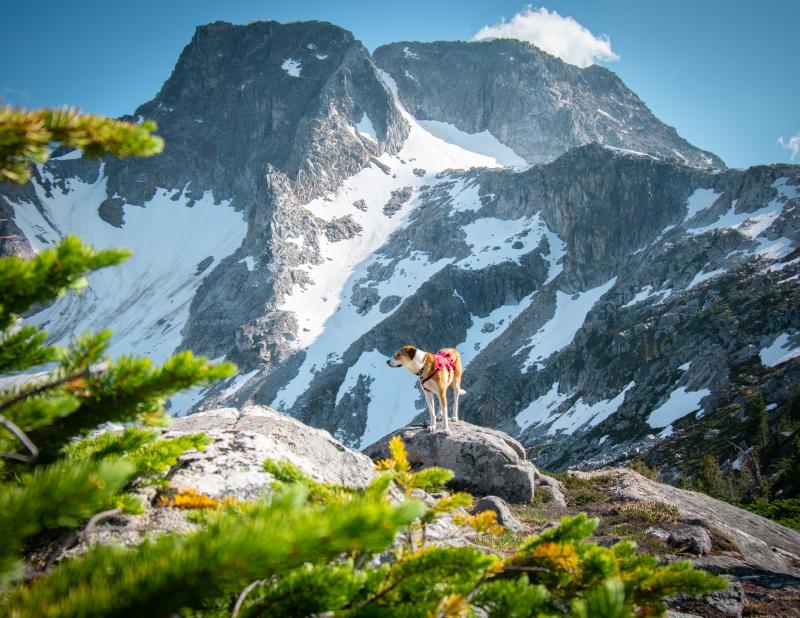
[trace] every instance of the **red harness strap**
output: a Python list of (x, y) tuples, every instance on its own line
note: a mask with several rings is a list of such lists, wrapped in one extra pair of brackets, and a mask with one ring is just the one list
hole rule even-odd
[(426, 378), (420, 378), (420, 382), (423, 387), (425, 383), (434, 377), (437, 372), (441, 369), (447, 369), (453, 371), (455, 368), (455, 362), (447, 351), (440, 351), (434, 354), (434, 369)]

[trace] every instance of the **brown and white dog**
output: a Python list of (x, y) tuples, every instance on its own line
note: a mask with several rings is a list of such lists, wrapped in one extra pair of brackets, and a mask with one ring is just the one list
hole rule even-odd
[(389, 366), (395, 368), (404, 367), (418, 377), (420, 387), (425, 397), (431, 420), (429, 428), (431, 432), (436, 430), (437, 422), (433, 396), (437, 396), (442, 414), (444, 432), (449, 435), (447, 388), (453, 388), (453, 422), (458, 422), (459, 396), (467, 393), (461, 389), (462, 367), (459, 353), (454, 348), (447, 348), (435, 353), (426, 352), (409, 345), (405, 345), (399, 348), (387, 362)]

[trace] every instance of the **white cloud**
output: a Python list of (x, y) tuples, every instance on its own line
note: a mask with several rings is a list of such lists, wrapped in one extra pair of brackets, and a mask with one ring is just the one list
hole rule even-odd
[(790, 137), (786, 142), (782, 136), (778, 138), (777, 142), (781, 147), (790, 152), (790, 157), (793, 162), (800, 154), (800, 132)]
[(607, 35), (597, 37), (571, 17), (563, 17), (555, 11), (549, 11), (545, 7), (535, 8), (530, 6), (517, 14), (509, 21), (504, 20), (499, 24), (482, 27), (474, 37), (474, 40), (490, 38), (514, 38), (532, 43), (544, 51), (558, 57), (567, 62), (582, 67), (588, 66), (599, 60), (618, 60), (619, 56), (612, 50), (610, 41)]

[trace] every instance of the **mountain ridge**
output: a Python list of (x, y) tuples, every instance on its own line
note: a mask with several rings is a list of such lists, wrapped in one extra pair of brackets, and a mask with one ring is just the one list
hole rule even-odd
[[(716, 155), (696, 148), (680, 137), (675, 129), (661, 123), (613, 71), (597, 65), (581, 68), (568, 64), (527, 42), (510, 39), (493, 39), (469, 42), (458, 41), (429, 43), (401, 42), (381, 46), (374, 51), (375, 62), (397, 80), (400, 100), (415, 117), (451, 123), (460, 129), (472, 133), (489, 130), (531, 163), (549, 162), (570, 148), (594, 141), (664, 159), (674, 159), (696, 167), (725, 169), (725, 165)], [(448, 80), (450, 75), (460, 75), (459, 80)], [(447, 82), (447, 89), (437, 86)]]
[[(551, 467), (623, 459), (689, 437), (689, 420), (702, 427), (728, 397), (741, 398), (748, 381), (762, 384), (779, 414), (797, 373), (800, 345), (796, 311), (782, 302), (775, 309), (743, 300), (727, 329), (702, 326), (713, 306), (738, 291), (767, 303), (774, 294), (795, 294), (799, 227), (796, 211), (800, 166), (777, 165), (730, 171), (681, 144), (684, 159), (657, 151), (671, 134), (623, 84), (619, 94), (645, 122), (640, 129), (627, 125), (637, 143), (578, 143), (587, 126), (614, 126), (595, 103), (603, 93), (584, 78), (611, 79), (605, 69), (582, 70), (513, 42), (398, 44), (373, 56), (347, 31), (323, 22), (284, 24), (261, 22), (241, 27), (218, 22), (198, 29), (160, 93), (135, 112), (157, 119), (167, 144), (163, 155), (144, 161), (90, 162), (66, 152), (39, 169), (31, 187), (2, 189), (0, 224), (12, 237), (1, 250), (21, 254), (45, 248), (70, 231), (97, 245), (133, 245), (137, 252), (130, 264), (93, 278), (87, 294), (45, 309), (29, 319), (49, 325), (57, 341), (83, 328), (112, 327), (116, 353), (135, 352), (162, 358), (179, 347), (238, 362), (242, 372), (224, 385), (174, 398), (175, 413), (220, 405), (269, 404), (312, 425), (325, 428), (349, 445), (363, 444), (414, 419), (423, 408), (412, 381), (388, 371), (382, 361), (402, 342), (425, 348), (458, 346), (467, 362), (465, 418), (518, 435)], [(539, 142), (560, 131), (546, 162), (520, 165), (523, 148), (508, 138), (525, 115), (509, 120), (503, 132), (484, 124), (445, 126), (454, 116), (422, 121), (411, 112), (441, 95), (424, 88), (412, 96), (402, 70), (435, 46), (489, 51), (477, 68), (496, 64), (498, 51), (523, 49), (554, 74), (585, 76), (570, 85), (572, 102), (583, 96), (574, 131), (543, 121)], [(486, 104), (452, 94), (471, 85), (468, 77), (442, 82), (467, 119), (498, 118)], [(760, 351), (775, 348), (791, 357), (776, 370), (758, 361)], [(535, 101), (539, 95), (532, 81), (516, 95)], [(671, 422), (653, 426), (648, 421), (656, 411)], [(700, 328), (699, 343), (687, 341), (688, 328)], [(454, 72), (458, 63), (447, 60), (436, 70)], [(417, 72), (416, 78), (428, 84), (436, 72)], [(496, 73), (512, 82), (517, 70)], [(639, 142), (656, 150), (633, 152)]]

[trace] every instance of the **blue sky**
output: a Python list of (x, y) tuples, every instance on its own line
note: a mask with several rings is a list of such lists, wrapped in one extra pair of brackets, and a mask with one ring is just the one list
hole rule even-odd
[[(383, 2), (298, 0), (291, 2), (244, 0), (139, 0), (135, 2), (45, 0), (5, 5), (0, 26), (0, 96), (6, 102), (27, 107), (72, 104), (91, 112), (122, 116), (154, 96), (169, 75), (183, 47), (188, 43), (196, 26), (218, 20), (240, 23), (258, 19), (293, 20), (317, 19), (330, 21), (350, 30), (371, 50), (388, 41), (470, 39), (484, 26), (495, 25), (527, 9), (525, 3), (504, 1), (417, 1)], [(618, 60), (597, 62), (617, 73), (659, 117), (695, 145), (713, 151), (734, 167), (791, 160), (792, 152), (778, 143), (779, 137), (800, 147), (800, 80), (796, 77), (800, 58), (800, 0), (766, 0), (757, 3), (740, 0), (673, 0), (662, 2), (629, 0), (553, 1), (536, 5), (572, 18), (598, 38), (606, 35)]]

